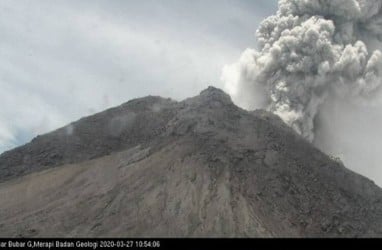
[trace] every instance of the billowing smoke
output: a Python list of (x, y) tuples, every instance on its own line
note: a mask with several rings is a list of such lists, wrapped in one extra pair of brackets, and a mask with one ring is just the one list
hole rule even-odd
[(317, 120), (321, 108), (332, 99), (350, 100), (355, 103), (363, 103), (367, 100), (371, 100), (377, 95), (382, 83), (382, 54), (380, 50), (382, 38), (382, 0), (280, 0), (278, 12), (264, 20), (257, 31), (258, 49), (246, 49), (237, 63), (225, 67), (222, 76), (228, 90), (236, 103), (249, 109), (258, 108), (265, 108), (277, 114), (288, 124), (308, 140), (313, 141), (315, 136)]

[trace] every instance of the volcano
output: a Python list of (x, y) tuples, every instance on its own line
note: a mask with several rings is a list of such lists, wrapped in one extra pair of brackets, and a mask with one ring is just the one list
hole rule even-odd
[(370, 180), (346, 168), (340, 160), (324, 154), (296, 133), (277, 116), (263, 110), (247, 111), (237, 107), (226, 93), (214, 87), (210, 87), (196, 96), (179, 102), (169, 99), (152, 96), (132, 100), (122, 105), (79, 120), (50, 133), (36, 137), (30, 143), (3, 153), (0, 158), (0, 236), (5, 237), (382, 237), (382, 190)]

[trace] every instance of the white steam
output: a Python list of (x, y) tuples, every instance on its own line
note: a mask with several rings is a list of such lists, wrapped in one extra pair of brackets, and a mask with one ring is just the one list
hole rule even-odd
[(375, 97), (382, 84), (382, 54), (380, 50), (382, 35), (382, 0), (280, 0), (277, 14), (269, 17), (262, 22), (257, 32), (258, 44), (258, 49), (247, 49), (237, 63), (224, 67), (222, 78), (225, 82), (227, 91), (231, 94), (236, 103), (247, 108), (265, 108), (277, 114), (288, 124), (308, 140), (313, 141), (315, 136), (317, 116), (321, 113), (321, 108), (331, 99), (349, 100), (361, 104)]

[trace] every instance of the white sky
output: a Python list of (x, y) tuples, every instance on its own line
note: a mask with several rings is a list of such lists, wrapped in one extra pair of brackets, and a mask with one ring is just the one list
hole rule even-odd
[(23, 0), (1, 0), (0, 6), (0, 152), (25, 143), (35, 136), (60, 127), (72, 121), (138, 97), (149, 95), (158, 95), (179, 100), (196, 94), (209, 85), (223, 88), (220, 78), (222, 67), (226, 64), (236, 61), (245, 48), (255, 46), (255, 31), (262, 19), (276, 11), (277, 5), (276, 0), (141, 0), (114, 1), (40, 0), (31, 1)]

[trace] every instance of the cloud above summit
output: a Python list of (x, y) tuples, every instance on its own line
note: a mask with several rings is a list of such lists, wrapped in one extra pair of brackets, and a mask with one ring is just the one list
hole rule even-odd
[[(245, 50), (237, 62), (224, 67), (222, 78), (236, 103), (249, 109), (264, 108), (278, 115), (299, 134), (327, 153), (339, 156), (344, 160), (346, 165), (382, 183), (382, 170), (378, 168), (382, 159), (369, 145), (381, 147), (379, 142), (381, 122), (382, 100), (381, 93), (382, 77), (382, 0), (325, 0), (321, 1), (311, 0), (279, 0), (279, 8), (274, 14), (262, 21), (257, 31), (257, 45)], [(360, 126), (361, 118), (366, 122), (367, 126)]]

